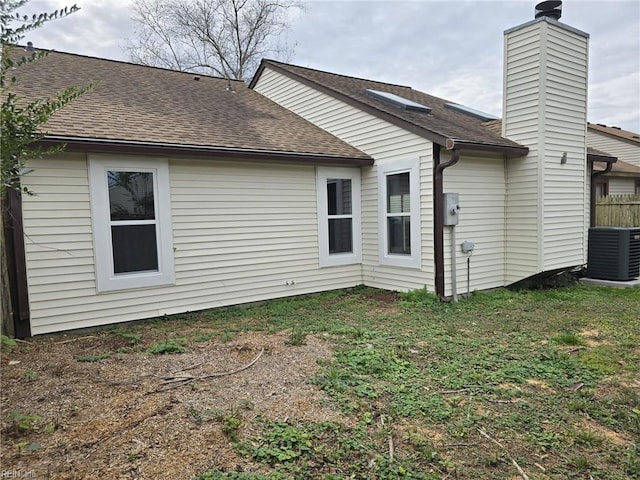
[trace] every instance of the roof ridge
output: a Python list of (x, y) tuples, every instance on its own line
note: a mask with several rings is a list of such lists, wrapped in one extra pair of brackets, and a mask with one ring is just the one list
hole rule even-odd
[(365, 78), (348, 75), (340, 74), (320, 69), (300, 66), (271, 59), (263, 59), (263, 63), (271, 63), (282, 66), (287, 67), (291, 67), (334, 76), (348, 79), (362, 81), (382, 85), (387, 85), (391, 87), (396, 87), (405, 88), (410, 90), (415, 91), (411, 86), (378, 81)]
[(587, 122), (587, 127), (599, 133), (612, 136), (622, 140), (626, 140), (635, 143), (640, 143), (640, 134), (637, 133), (630, 130), (627, 130), (620, 127), (607, 125), (602, 123)]
[[(208, 78), (242, 83), (246, 83), (245, 81), (236, 79), (218, 76), (202, 73), (179, 70), (163, 67), (142, 64), (129, 61), (120, 60), (89, 55), (44, 48), (35, 47), (35, 52), (41, 51), (52, 53), (88, 59), (121, 64), (151, 69), (159, 70), (167, 72), (199, 76)], [(25, 45), (15, 44), (14, 47), (21, 48), (25, 48)]]

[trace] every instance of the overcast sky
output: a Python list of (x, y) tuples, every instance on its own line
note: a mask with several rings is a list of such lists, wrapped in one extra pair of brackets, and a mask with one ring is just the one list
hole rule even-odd
[[(329, 1), (313, 0), (308, 2), (306, 11), (295, 18), (287, 37), (296, 45), (291, 63), (341, 74), (404, 85), (494, 114), (501, 115), (502, 95), (503, 31), (533, 19), (536, 0), (414, 1)], [(640, 0), (564, 0), (561, 21), (590, 34), (589, 99), (588, 120), (640, 133)], [(36, 47), (126, 61), (125, 40), (133, 37), (128, 5), (130, 0), (76, 0), (81, 12), (50, 23), (26, 37), (24, 41), (33, 41)], [(42, 0), (31, 0), (25, 13), (51, 11), (74, 2)]]

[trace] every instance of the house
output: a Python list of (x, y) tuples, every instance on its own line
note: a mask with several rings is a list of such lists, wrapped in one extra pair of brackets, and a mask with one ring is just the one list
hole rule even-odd
[(18, 305), (15, 331), (20, 336), (102, 325), (364, 284), (392, 290), (425, 288), (443, 297), (455, 297), (468, 291), (504, 286), (537, 274), (585, 264), (593, 162), (612, 163), (616, 158), (586, 150), (587, 34), (559, 22), (557, 10), (539, 12), (537, 18), (505, 32), (505, 100), (501, 132), (489, 127), (495, 119), (473, 109), (402, 86), (343, 76), (266, 60), (250, 84), (57, 52), (20, 70), (19, 94), (36, 99), (71, 85), (98, 81), (96, 88), (54, 115), (47, 125), (43, 145), (67, 145), (64, 153), (31, 162), (23, 183), (37, 195), (12, 199), (13, 286)]
[[(405, 87), (360, 79), (264, 60), (250, 87), (375, 158), (374, 166), (361, 169), (363, 208), (370, 220), (363, 219), (363, 282), (383, 288), (416, 288), (423, 284), (443, 296), (455, 295), (460, 288), (451, 284), (468, 273), (466, 257), (473, 255), (468, 290), (504, 286), (535, 274), (584, 263), (592, 188), (599, 172), (592, 173), (592, 163), (613, 164), (616, 158), (606, 153), (586, 150), (587, 34), (558, 21), (560, 14), (552, 5), (550, 11), (538, 12), (535, 19), (505, 32), (505, 89), (502, 122), (497, 133), (495, 117)], [(399, 258), (386, 243), (395, 235), (389, 189), (394, 177), (408, 174), (411, 210), (403, 213), (408, 218), (405, 233), (419, 247)], [(442, 192), (458, 192), (460, 211), (456, 237), (476, 244), (474, 251), (458, 256), (453, 269), (443, 246), (453, 244), (452, 253), (460, 250), (450, 236), (455, 230), (443, 227)], [(559, 2), (544, 2), (544, 7)]]
[(358, 268), (323, 269), (319, 267), (316, 210), (316, 168), (356, 168), (374, 163), (369, 156), (281, 107), (239, 82), (51, 51), (47, 57), (20, 69), (19, 95), (39, 99), (70, 85), (98, 82), (96, 88), (55, 114), (46, 126), (45, 145), (66, 144), (64, 153), (27, 163), (31, 172), (23, 177), (23, 184), (36, 194), (12, 201), (12, 218), (21, 219), (13, 233), (18, 261), (13, 281), (19, 302), (15, 332), (22, 336), (80, 328), (357, 285), (362, 283)]
[(616, 156), (618, 160), (610, 172), (598, 178), (597, 185), (599, 195), (640, 194), (640, 135), (620, 128), (598, 124), (588, 123), (587, 134), (587, 141), (588, 145)]

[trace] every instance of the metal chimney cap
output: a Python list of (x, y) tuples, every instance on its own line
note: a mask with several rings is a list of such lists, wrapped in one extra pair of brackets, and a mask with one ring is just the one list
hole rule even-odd
[(27, 44), (26, 48), (25, 46), (25, 51), (30, 52), (36, 51), (35, 50), (33, 43), (34, 42), (28, 41)]
[(536, 5), (535, 10), (535, 18), (546, 17), (552, 18), (558, 21), (561, 17), (562, 11), (562, 0), (547, 0), (549, 1), (544, 1)]

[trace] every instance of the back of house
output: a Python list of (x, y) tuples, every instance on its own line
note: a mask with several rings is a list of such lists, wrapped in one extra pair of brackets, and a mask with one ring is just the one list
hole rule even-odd
[(99, 83), (96, 88), (59, 112), (47, 124), (43, 145), (67, 145), (61, 154), (31, 162), (22, 183), (36, 194), (13, 201), (15, 268), (12, 285), (21, 300), (15, 314), (16, 333), (21, 336), (102, 325), (360, 285), (405, 291), (423, 287), (445, 299), (476, 290), (505, 286), (536, 274), (585, 264), (592, 162), (616, 160), (605, 154), (586, 153), (587, 34), (560, 22), (557, 10), (543, 10), (532, 20), (505, 32), (505, 87), (503, 119), (403, 86), (352, 77), (266, 60), (250, 84), (56, 52), (20, 71), (19, 93), (33, 100), (75, 84)]

